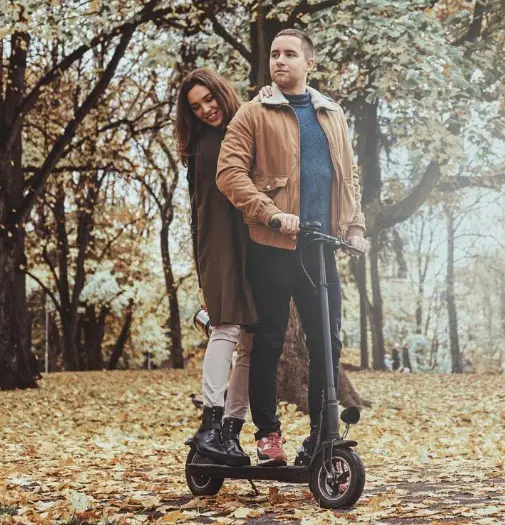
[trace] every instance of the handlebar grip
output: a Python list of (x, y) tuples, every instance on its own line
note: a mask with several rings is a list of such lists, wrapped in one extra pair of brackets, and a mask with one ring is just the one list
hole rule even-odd
[(269, 227), (275, 230), (281, 229), (280, 228), (282, 224), (280, 220), (275, 218), (274, 218), (269, 221)]

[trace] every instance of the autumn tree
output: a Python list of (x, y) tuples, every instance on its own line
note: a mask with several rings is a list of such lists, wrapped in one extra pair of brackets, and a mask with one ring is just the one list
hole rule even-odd
[[(30, 0), (9, 1), (3, 0), (1, 10), (5, 15), (0, 34), (0, 121), (0, 333), (0, 389), (35, 386), (30, 360), (30, 333), (27, 314), (25, 276), (25, 237), (24, 226), (37, 200), (43, 192), (48, 180), (63, 157), (77, 130), (93, 108), (100, 104), (100, 99), (107, 89), (136, 31), (150, 21), (168, 25), (175, 24), (172, 7), (158, 0), (148, 1), (139, 9), (136, 2), (110, 2), (106, 4), (69, 2), (61, 5)], [(63, 74), (73, 68), (79, 67), (93, 49), (107, 45), (107, 50), (102, 69), (87, 91), (79, 93), (73, 116), (61, 123), (59, 135), (48, 147), (44, 156), (40, 158), (31, 177), (23, 177), (23, 128), (27, 117), (59, 81)], [(64, 48), (54, 63), (50, 55), (39, 55), (40, 43), (50, 33), (53, 41), (64, 40)]]

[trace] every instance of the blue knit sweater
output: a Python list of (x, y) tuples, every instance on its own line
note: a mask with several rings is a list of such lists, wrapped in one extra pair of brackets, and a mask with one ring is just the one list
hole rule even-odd
[(333, 166), (327, 138), (317, 118), (316, 111), (311, 103), (310, 92), (300, 95), (284, 95), (295, 112), (298, 119), (300, 130), (300, 218), (301, 222), (316, 221), (321, 222), (323, 233), (331, 233), (331, 201), (333, 177)]

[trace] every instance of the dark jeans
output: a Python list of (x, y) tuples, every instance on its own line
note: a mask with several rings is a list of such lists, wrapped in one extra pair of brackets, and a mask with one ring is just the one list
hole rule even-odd
[[(294, 251), (260, 245), (250, 241), (248, 253), (248, 273), (260, 321), (256, 326), (250, 363), (249, 390), (252, 419), (258, 429), (254, 438), (260, 439), (270, 433), (280, 430), (280, 422), (276, 414), (277, 404), (277, 370), (289, 317), (291, 297), (295, 301), (306, 337), (310, 360), (308, 401), (311, 426), (317, 425), (320, 415), (325, 376), (324, 367), (324, 351), (319, 296), (311, 285), (301, 266), (298, 249)], [(341, 294), (339, 278), (333, 253), (329, 249), (325, 254), (329, 303), (332, 351), (334, 360), (340, 356), (341, 346), (339, 335), (341, 320)], [(304, 264), (315, 284), (319, 282), (317, 249), (314, 245), (304, 251)], [(292, 377), (295, 383), (299, 378)]]

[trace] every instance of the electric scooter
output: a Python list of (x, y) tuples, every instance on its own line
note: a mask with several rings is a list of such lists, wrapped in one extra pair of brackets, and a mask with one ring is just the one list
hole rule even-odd
[[(234, 467), (216, 463), (199, 455), (192, 439), (185, 441), (190, 448), (187, 458), (185, 471), (188, 487), (194, 496), (211, 496), (218, 493), (226, 479), (267, 480), (295, 483), (307, 483), (314, 497), (321, 507), (334, 509), (353, 506), (362, 495), (365, 482), (365, 468), (359, 456), (352, 448), (358, 445), (356, 441), (345, 439), (352, 424), (357, 424), (361, 416), (358, 407), (347, 407), (340, 416), (346, 427), (341, 436), (339, 431), (339, 414), (337, 398), (338, 386), (338, 370), (339, 362), (333, 363), (331, 347), (329, 309), (324, 252), (325, 246), (330, 246), (335, 250), (343, 248), (347, 251), (362, 254), (363, 252), (349, 245), (344, 240), (319, 232), (321, 224), (314, 222), (300, 226), (302, 247), (300, 253), (302, 267), (320, 297), (325, 361), (325, 385), (321, 415), (317, 431), (317, 438), (312, 456), (298, 456), (294, 466), (248, 466)], [(303, 253), (309, 246), (318, 248), (319, 282), (315, 284), (303, 265)], [(277, 230), (280, 226), (280, 222), (274, 218), (269, 226)]]

